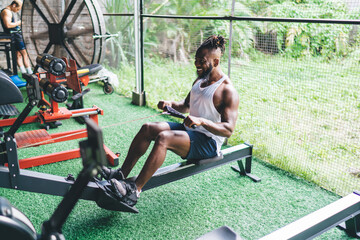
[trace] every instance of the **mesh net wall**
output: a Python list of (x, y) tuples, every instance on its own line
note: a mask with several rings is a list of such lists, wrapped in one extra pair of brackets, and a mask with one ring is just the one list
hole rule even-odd
[[(360, 79), (358, 47), (354, 46), (353, 52), (345, 56), (333, 50), (321, 57), (321, 51), (326, 51), (327, 46), (319, 44), (316, 48), (310, 45), (310, 40), (301, 40), (298, 35), (293, 42), (286, 38), (280, 38), (273, 33), (279, 32), (284, 25), (278, 23), (272, 34), (263, 34), (256, 32), (255, 37), (254, 52), (242, 52), (240, 58), (233, 58), (231, 68), (231, 78), (241, 96), (240, 114), (235, 135), (239, 135), (240, 139), (254, 144), (256, 156), (262, 159), (314, 182), (341, 195), (347, 194), (358, 188), (360, 182), (357, 176), (360, 167), (360, 144), (359, 99)], [(334, 33), (334, 26), (322, 24), (316, 27), (315, 37), (324, 32)], [(349, 34), (353, 26), (340, 26), (348, 34), (340, 41), (349, 42)], [(290, 30), (300, 28), (306, 24), (287, 24)], [(292, 48), (299, 47), (301, 51), (286, 51)]]
[[(228, 142), (233, 145), (243, 142), (254, 144), (255, 156), (261, 159), (315, 183), (340, 195), (345, 195), (358, 188), (360, 181), (360, 91), (360, 72), (359, 68), (360, 54), (360, 38), (358, 26), (349, 24), (334, 24), (246, 21), (233, 21), (230, 76), (241, 100), (236, 130)], [(213, 34), (220, 34), (229, 39), (230, 22), (223, 20), (200, 20), (178, 19), (144, 18), (144, 78), (148, 104), (155, 107), (157, 102), (162, 99), (181, 100), (187, 95), (196, 76), (193, 62), (196, 49), (204, 39)], [(275, 1), (235, 1), (234, 16), (291, 18), (336, 19), (360, 19), (360, 1), (300, 1), (273, 0)], [(231, 14), (231, 1), (155, 1), (145, 0), (143, 13), (196, 16), (226, 16)], [(134, 87), (133, 26), (128, 25), (128, 30), (123, 31), (125, 23), (132, 21), (131, 17), (113, 17), (106, 17), (115, 23), (110, 33), (117, 32), (122, 35), (121, 45), (126, 51), (109, 50), (108, 61), (116, 56), (113, 66), (124, 80), (120, 84), (128, 91)], [(226, 53), (221, 60), (222, 69), (227, 75), (229, 50), (227, 45)], [(119, 54), (127, 56), (125, 61), (120, 60)], [(134, 11), (129, 9), (116, 11), (121, 13)]]

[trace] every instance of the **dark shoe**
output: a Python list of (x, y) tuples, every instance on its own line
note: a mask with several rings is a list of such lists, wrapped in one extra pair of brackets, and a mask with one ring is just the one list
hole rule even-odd
[(111, 179), (110, 182), (113, 190), (116, 195), (119, 199), (121, 201), (130, 206), (134, 206), (136, 204), (139, 197), (139, 193), (137, 192), (137, 188), (135, 183), (134, 181), (126, 180), (122, 180), (118, 181), (115, 179)]
[(114, 178), (115, 179), (120, 180), (124, 180), (125, 178), (121, 170), (121, 168), (116, 169), (116, 170), (103, 166), (102, 168), (102, 172), (101, 174), (104, 179), (109, 180)]

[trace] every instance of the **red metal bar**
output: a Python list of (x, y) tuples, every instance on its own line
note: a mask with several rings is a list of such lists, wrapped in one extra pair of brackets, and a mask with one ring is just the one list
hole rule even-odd
[(80, 157), (80, 150), (78, 149), (74, 149), (70, 150), (56, 153), (39, 156), (19, 160), (19, 165), (21, 169), (33, 167), (48, 164), (57, 162), (67, 160), (78, 158)]
[(118, 159), (118, 155), (114, 154), (107, 146), (103, 145), (104, 147), (104, 148), (106, 155), (107, 159), (111, 166), (117, 166), (119, 164)]
[[(11, 118), (9, 119), (1, 119), (0, 122), (0, 127), (10, 126), (13, 125), (17, 118)], [(23, 120), (23, 124), (28, 123), (34, 123), (39, 121), (38, 117), (36, 116), (29, 116), (31, 117), (26, 117), (24, 121)]]
[(51, 137), (54, 141), (54, 143), (60, 142), (73, 140), (87, 137), (87, 133), (86, 129), (81, 129), (77, 130), (74, 130), (65, 132), (50, 134)]
[[(63, 151), (61, 152), (38, 156), (33, 157), (19, 160), (19, 165), (21, 169), (22, 169), (43, 165), (57, 162), (78, 158), (80, 158), (80, 150), (78, 149), (73, 149), (71, 150)], [(118, 156), (112, 152), (109, 148), (104, 145), (104, 149), (106, 153), (107, 157), (108, 160), (111, 166), (117, 166), (118, 164)]]

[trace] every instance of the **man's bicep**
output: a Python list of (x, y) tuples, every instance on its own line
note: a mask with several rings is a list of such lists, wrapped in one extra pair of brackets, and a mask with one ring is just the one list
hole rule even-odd
[(10, 15), (7, 11), (3, 11), (1, 14), (2, 19), (4, 24), (7, 26), (11, 21), (11, 13)]
[(224, 102), (223, 100), (224, 106), (224, 110), (222, 116), (224, 121), (232, 124), (235, 125), (236, 119), (237, 121), (239, 102), (239, 97), (235, 89), (230, 89), (229, 91), (228, 89), (224, 96)]
[(190, 104), (190, 91), (184, 100), (184, 106), (188, 108), (189, 108)]

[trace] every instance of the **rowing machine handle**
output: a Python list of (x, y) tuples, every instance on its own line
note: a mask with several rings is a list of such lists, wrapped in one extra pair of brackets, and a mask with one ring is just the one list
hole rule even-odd
[[(177, 118), (185, 119), (186, 117), (185, 115), (181, 113), (169, 106), (165, 106), (164, 109), (164, 111), (168, 113), (170, 115), (174, 117), (179, 117)], [(195, 129), (197, 127), (196, 125), (192, 125), (191, 128)]]

